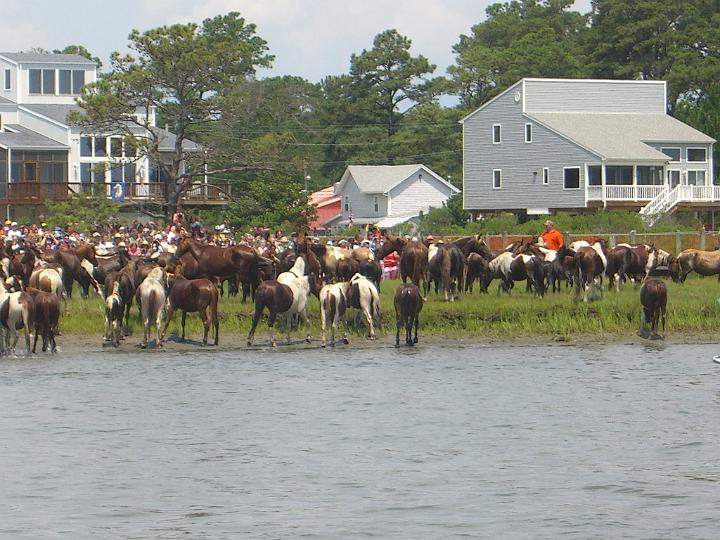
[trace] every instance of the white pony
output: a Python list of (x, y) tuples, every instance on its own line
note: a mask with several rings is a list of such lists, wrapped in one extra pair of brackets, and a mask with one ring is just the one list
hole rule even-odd
[(30, 355), (30, 334), (34, 326), (34, 303), (32, 298), (27, 292), (8, 292), (4, 285), (0, 285), (0, 327), (2, 347), (3, 352), (8, 354), (15, 351), (14, 350), (18, 340), (18, 330), (25, 328), (26, 355)]
[(63, 300), (65, 307), (67, 313), (67, 294), (62, 279), (62, 267), (48, 267), (36, 265), (29, 279), (29, 286), (47, 292), (54, 293), (58, 298)]
[(151, 324), (155, 324), (156, 328), (156, 347), (162, 347), (161, 333), (165, 316), (166, 308), (166, 296), (167, 278), (164, 268), (157, 267), (152, 269), (140, 285), (137, 292), (137, 296), (140, 300), (141, 306), (141, 317), (144, 327), (144, 335), (141, 347), (146, 349)]

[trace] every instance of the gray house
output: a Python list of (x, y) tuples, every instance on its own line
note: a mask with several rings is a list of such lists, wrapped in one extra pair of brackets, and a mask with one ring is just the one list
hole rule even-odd
[(374, 224), (381, 228), (388, 228), (413, 219), (417, 220), (420, 212), (427, 212), (430, 207), (441, 207), (448, 198), (461, 191), (443, 178), (422, 164), (406, 165), (360, 166), (349, 166), (335, 187), (335, 195), (340, 197), (341, 213), (325, 223), (329, 226), (338, 226)]
[(547, 214), (562, 210), (576, 211), (600, 207), (639, 209), (650, 224), (664, 213), (683, 206), (702, 207), (720, 207), (720, 186), (713, 186), (713, 139), (666, 114), (666, 83), (661, 81), (541, 79), (522, 79), (463, 119), (464, 183), (464, 207), (474, 214), (499, 211), (533, 214)]

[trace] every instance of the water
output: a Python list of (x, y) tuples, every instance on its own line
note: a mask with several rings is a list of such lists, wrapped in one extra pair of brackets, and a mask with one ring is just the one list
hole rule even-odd
[(716, 537), (720, 509), (720, 461), (718, 457), (720, 368), (710, 360), (719, 348), (708, 345), (573, 347), (442, 347), (422, 344), (414, 349), (379, 348), (316, 350), (63, 354), (53, 358), (0, 360), (0, 509), (0, 538), (435, 538), (475, 537), (502, 538)]

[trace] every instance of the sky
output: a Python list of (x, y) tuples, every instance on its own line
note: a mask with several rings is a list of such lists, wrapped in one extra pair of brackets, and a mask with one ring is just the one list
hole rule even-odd
[[(120, 2), (105, 2), (81, 0), (0, 0), (0, 51), (15, 52), (37, 47), (51, 50), (73, 44), (83, 45), (102, 60), (106, 69), (111, 51), (127, 52), (127, 37), (132, 29), (145, 30), (174, 23), (200, 22), (206, 18), (232, 11), (239, 11), (247, 21), (257, 26), (257, 34), (268, 42), (270, 51), (276, 58), (271, 70), (260, 71), (260, 76), (297, 75), (316, 83), (325, 76), (348, 73), (351, 54), (371, 48), (374, 36), (392, 27), (413, 41), (412, 53), (425, 55), (437, 67), (434, 76), (444, 75), (447, 67), (455, 62), (451, 47), (458, 42), (460, 34), (469, 34), (473, 25), (485, 20), (485, 8), (493, 2), (482, 0), (190, 0), (124, 0)], [(586, 12), (590, 10), (590, 0), (577, 0), (574, 7), (579, 11)]]

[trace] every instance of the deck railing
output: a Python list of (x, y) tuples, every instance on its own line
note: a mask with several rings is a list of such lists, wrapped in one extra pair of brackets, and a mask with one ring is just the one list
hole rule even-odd
[[(78, 183), (20, 182), (0, 183), (0, 204), (41, 204), (47, 200), (64, 200), (73, 194), (83, 194), (104, 197), (112, 200), (115, 184), (109, 183)], [(181, 198), (181, 202), (196, 203), (221, 203), (231, 200), (231, 188), (229, 182), (217, 182), (210, 184), (197, 183), (190, 185)], [(164, 202), (166, 198), (165, 186), (161, 183), (132, 183), (123, 183), (124, 191), (119, 200), (127, 202)]]
[[(664, 185), (607, 185), (605, 186), (588, 186), (586, 190), (588, 200), (625, 201), (648, 201), (653, 199), (663, 191)], [(604, 198), (603, 195), (603, 188), (604, 190)]]

